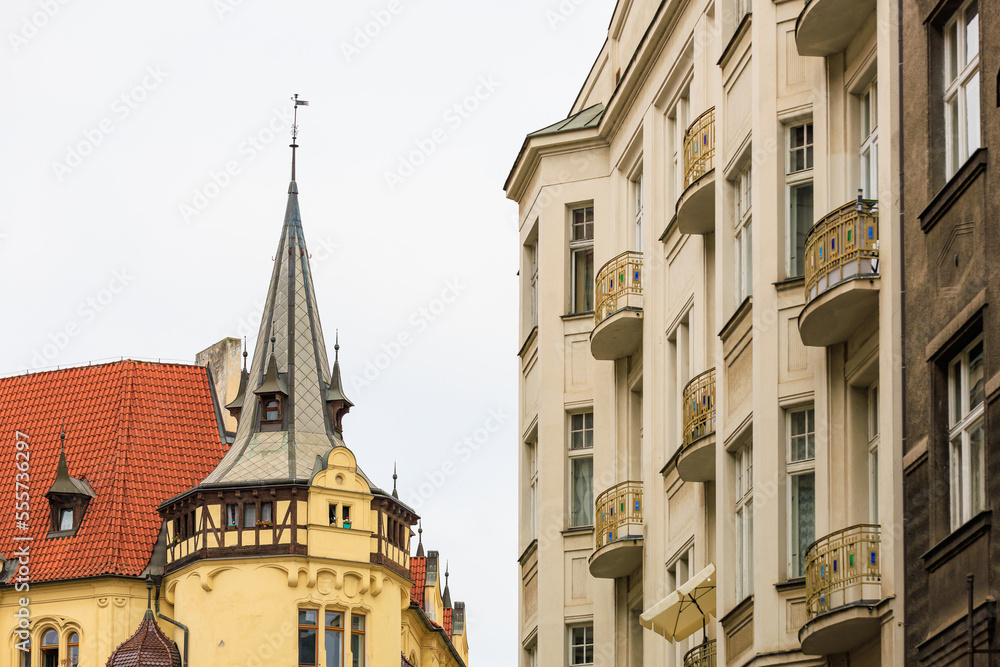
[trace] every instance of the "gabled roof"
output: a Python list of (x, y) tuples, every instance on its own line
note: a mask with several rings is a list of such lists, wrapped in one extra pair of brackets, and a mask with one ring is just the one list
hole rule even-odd
[(329, 451), (344, 444), (335, 432), (330, 411), (326, 402), (332, 379), (317, 303), (299, 207), (297, 184), (293, 179), (289, 185), (286, 209), (256, 344), (250, 366), (247, 395), (267, 391), (280, 391), (288, 396), (282, 409), (287, 421), (285, 430), (262, 432), (258, 417), (261, 408), (258, 400), (244, 400), (233, 445), (223, 460), (202, 482), (202, 486), (227, 486), (261, 482), (309, 482), (318, 459), (324, 460)]
[(588, 128), (597, 127), (601, 121), (605, 108), (602, 103), (598, 103), (551, 125), (526, 135), (530, 138)]
[[(31, 512), (26, 531), (15, 523), (15, 446), (0, 447), (0, 554), (9, 559), (23, 543), (14, 537), (31, 537), (31, 582), (38, 582), (105, 575), (137, 576), (147, 567), (162, 524), (156, 508), (160, 502), (193, 486), (216, 465), (224, 452), (206, 370), (203, 366), (127, 361), (0, 378), (0, 430), (13, 438), (16, 430), (29, 436)], [(66, 460), (69, 474), (86, 483), (94, 495), (75, 536), (47, 539), (51, 519), (45, 495), (57, 478), (62, 420), (66, 431)]]

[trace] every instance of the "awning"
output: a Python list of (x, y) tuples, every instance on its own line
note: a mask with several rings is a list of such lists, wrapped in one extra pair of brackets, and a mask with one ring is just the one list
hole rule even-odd
[(675, 591), (646, 611), (639, 617), (642, 626), (659, 634), (671, 641), (680, 641), (701, 629), (706, 618), (716, 613), (716, 599), (715, 566), (710, 564), (692, 577)]

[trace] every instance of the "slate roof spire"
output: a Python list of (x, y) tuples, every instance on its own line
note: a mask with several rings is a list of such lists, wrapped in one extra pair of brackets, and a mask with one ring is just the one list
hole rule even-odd
[(452, 603), (449, 585), (448, 581), (450, 574), (450, 562), (446, 560), (446, 566), (445, 579), (446, 581), (443, 594), (443, 608), (452, 608)]
[[(291, 141), (293, 178), (289, 184), (286, 208), (260, 325), (251, 361), (246, 392), (233, 445), (213, 472), (204, 479), (201, 485), (228, 485), (254, 482), (309, 481), (318, 458), (323, 460), (332, 448), (343, 445), (339, 419), (351, 405), (340, 388), (339, 367), (335, 360), (332, 375), (321, 324), (300, 212), (297, 183), (294, 179), (294, 160), (297, 138), (297, 124)], [(262, 392), (283, 393), (280, 429), (272, 423), (261, 424)], [(295, 108), (307, 103), (295, 96)]]

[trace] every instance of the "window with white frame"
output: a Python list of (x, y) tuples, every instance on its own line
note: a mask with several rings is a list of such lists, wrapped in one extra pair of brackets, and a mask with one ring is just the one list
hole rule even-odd
[(573, 667), (594, 664), (594, 645), (593, 624), (583, 625), (569, 627), (569, 664)]
[(531, 328), (538, 326), (538, 246), (537, 241), (533, 244), (527, 246), (530, 276), (529, 277), (531, 309)]
[(788, 576), (792, 578), (804, 576), (805, 553), (810, 544), (815, 540), (816, 495), (815, 490), (815, 409), (811, 406), (787, 411), (787, 456), (786, 469), (789, 500), (788, 523), (789, 546), (788, 553)]
[(752, 250), (752, 219), (751, 215), (752, 193), (752, 164), (747, 164), (733, 182), (735, 189), (734, 212), (735, 262), (735, 301), (737, 306), (752, 294), (753, 277)]
[(538, 465), (537, 456), (537, 440), (526, 442), (526, 459), (528, 486), (528, 513), (529, 535), (531, 539), (537, 538), (537, 517), (538, 513), (537, 508)]
[(594, 253), (593, 249), (594, 217), (594, 206), (572, 209), (571, 218), (570, 256), (571, 274), (571, 313), (584, 313), (593, 311), (594, 305)]
[(594, 509), (593, 490), (593, 412), (583, 412), (570, 415), (570, 439), (568, 452), (570, 473), (570, 527), (592, 526)]
[(862, 196), (866, 199), (878, 199), (878, 120), (877, 97), (877, 84), (874, 80), (860, 96), (859, 102), (860, 152), (860, 171)]
[(879, 524), (879, 443), (880, 437), (879, 410), (879, 394), (877, 381), (868, 388), (868, 457), (869, 479), (869, 516), (870, 523)]
[(813, 123), (809, 121), (787, 127), (786, 134), (787, 155), (786, 160), (786, 193), (788, 205), (787, 225), (788, 253), (787, 273), (790, 278), (804, 275), (805, 259), (804, 255), (805, 239), (813, 224)]
[(641, 170), (633, 179), (631, 183), (632, 192), (634, 227), (634, 248), (636, 252), (642, 252), (643, 248), (642, 240), (643, 222), (643, 180)]
[(984, 473), (985, 469), (984, 452), (985, 437), (984, 424), (984, 408), (985, 386), (983, 348), (983, 340), (981, 335), (953, 359), (948, 368), (950, 475), (951, 497), (951, 528), (955, 529), (965, 523), (985, 507)]
[(677, 199), (683, 191), (683, 169), (684, 141), (689, 119), (689, 85), (683, 90), (674, 104), (667, 113), (669, 149), (668, 153), (669, 157), (668, 167), (670, 171), (667, 181), (667, 194), (669, 205), (672, 210)]
[(954, 175), (973, 152), (980, 147), (981, 138), (980, 129), (979, 25), (978, 0), (966, 0), (945, 27), (944, 35), (945, 51), (945, 91), (946, 171), (948, 179)]
[(735, 506), (735, 514), (734, 518), (736, 538), (736, 601), (739, 602), (753, 594), (753, 456), (752, 441), (743, 444), (735, 454), (735, 486), (734, 490)]

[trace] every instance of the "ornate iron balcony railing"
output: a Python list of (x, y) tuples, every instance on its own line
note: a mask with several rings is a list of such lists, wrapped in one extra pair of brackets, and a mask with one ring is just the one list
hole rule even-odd
[(703, 113), (690, 125), (685, 134), (684, 143), (684, 187), (686, 188), (703, 175), (712, 169), (715, 149), (714, 106)]
[(685, 667), (716, 667), (716, 652), (717, 645), (716, 640), (712, 639), (705, 642), (688, 651), (685, 655), (683, 661)]
[(716, 418), (715, 391), (716, 385), (714, 367), (694, 377), (685, 387), (683, 391), (683, 448), (700, 438), (715, 432)]
[(595, 324), (599, 324), (614, 313), (627, 308), (642, 309), (642, 252), (626, 251), (606, 263), (597, 274), (596, 285), (597, 304), (595, 310)]
[(805, 243), (805, 283), (807, 303), (835, 285), (852, 278), (878, 274), (878, 246), (879, 238), (877, 200), (859, 200), (839, 207), (817, 222), (808, 233)]
[(641, 481), (626, 481), (609, 488), (598, 496), (595, 502), (595, 549), (599, 549), (615, 541), (626, 537), (642, 535), (642, 500), (643, 490)]
[(830, 534), (816, 541), (808, 548), (805, 558), (807, 616), (809, 620), (818, 615), (861, 600), (876, 600), (880, 598), (880, 526), (872, 524), (859, 524)]

